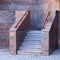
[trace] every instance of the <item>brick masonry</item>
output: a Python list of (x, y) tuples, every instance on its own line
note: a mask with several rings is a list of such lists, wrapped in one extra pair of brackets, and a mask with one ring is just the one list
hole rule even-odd
[[(14, 22), (15, 21), (14, 16), (14, 12), (12, 11), (4, 10), (0, 10), (0, 43), (1, 41), (0, 46), (7, 45), (8, 47), (9, 44), (9, 40), (8, 42), (9, 38), (9, 30), (12, 25)], [(3, 43), (3, 41), (4, 41), (4, 42)]]
[(31, 19), (30, 21), (32, 21), (31, 24), (31, 25), (37, 29), (39, 29), (40, 28), (43, 21), (44, 21), (44, 17), (48, 11), (50, 11), (54, 12), (59, 9), (59, 4), (58, 0), (56, 0), (58, 1), (54, 0), (52, 2), (49, 0), (50, 1), (46, 0), (37, 0), (39, 1), (35, 0), (31, 1), (33, 0), (8, 0), (10, 1), (6, 0), (2, 0), (0, 3), (1, 5), (5, 5), (4, 6), (0, 6), (0, 9), (8, 9), (12, 10), (10, 9), (17, 10), (27, 10), (25, 9), (30, 10), (31, 15), (30, 13)]
[[(58, 32), (57, 23), (58, 25), (57, 13), (56, 14), (56, 15), (52, 23), (52, 21), (51, 21), (46, 24), (47, 25), (44, 30), (43, 28), (42, 31), (42, 42), (41, 40), (42, 44), (41, 42), (42, 46), (41, 47), (43, 48), (41, 49), (42, 51), (43, 56), (44, 55), (48, 55), (52, 53), (54, 51), (56, 51), (54, 50), (58, 48)], [(50, 24), (51, 23), (53, 24)]]
[[(22, 24), (20, 24), (18, 28), (16, 27), (16, 30), (14, 26), (14, 27), (9, 30), (9, 36), (10, 36), (10, 40), (9, 41), (10, 41), (10, 52), (11, 54), (16, 54), (18, 50), (20, 45), (21, 45), (21, 43), (23, 41), (24, 37), (25, 37), (26, 31), (29, 29), (30, 26), (30, 13), (27, 15), (27, 17), (23, 20)], [(19, 13), (21, 13), (21, 11)], [(26, 22), (28, 22), (26, 23)], [(23, 12), (22, 12), (23, 13)], [(28, 23), (28, 24), (27, 24)], [(13, 44), (14, 43), (14, 44)]]

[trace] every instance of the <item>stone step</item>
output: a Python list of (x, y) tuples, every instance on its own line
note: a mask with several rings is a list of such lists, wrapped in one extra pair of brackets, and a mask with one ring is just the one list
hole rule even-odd
[(41, 34), (35, 33), (36, 34), (32, 33), (29, 33), (25, 36), (41, 36)]
[(37, 41), (39, 40), (40, 42), (41, 38), (40, 39), (34, 38), (36, 39), (32, 38), (27, 38), (23, 40), (34, 41), (34, 40)]
[(37, 47), (27, 47), (23, 46), (18, 49), (22, 50), (20, 49), (25, 50), (36, 50), (41, 49), (41, 46)]
[(21, 51), (23, 52), (19, 51), (16, 53), (19, 55), (41, 55), (41, 52), (25, 52)]
[(29, 52), (40, 52), (42, 50), (40, 49), (20, 49), (20, 51)]
[(24, 45), (20, 46), (19, 50), (21, 48), (40, 48), (41, 46), (41, 44), (37, 45)]
[(41, 46), (40, 48), (18, 48), (21, 50), (37, 50), (35, 51), (41, 50)]
[(27, 36), (41, 36), (41, 34), (39, 33), (27, 33)]
[(30, 37), (29, 36), (35, 37), (34, 36), (36, 37), (37, 35), (38, 37), (42, 35), (40, 34), (27, 34), (26, 36)]
[(32, 38), (34, 37), (27, 37), (23, 40), (41, 40), (40, 36), (39, 38), (34, 38), (36, 37)]
[(26, 32), (28, 33), (41, 33), (41, 31), (33, 30), (31, 31)]
[(36, 34), (32, 33), (31, 34), (29, 33), (25, 36), (41, 36), (41, 34), (37, 34), (36, 32)]
[(33, 36), (29, 35), (31, 36), (26, 36), (25, 39), (33, 39), (31, 38), (36, 39), (34, 38), (39, 39), (42, 37), (40, 36)]
[(41, 45), (24, 45), (26, 46), (23, 45), (18, 49), (23, 48), (33, 48), (31, 49), (37, 48), (35, 49), (40, 48), (41, 48)]
[(41, 43), (41, 40), (26, 40), (22, 43)]
[(23, 44), (24, 43), (41, 43), (41, 40), (24, 40)]
[(17, 54), (24, 54), (22, 55), (27, 54), (41, 54), (41, 50), (18, 50)]
[(40, 42), (27, 42), (29, 43), (26, 42), (21, 44), (24, 45), (38, 45), (42, 43)]

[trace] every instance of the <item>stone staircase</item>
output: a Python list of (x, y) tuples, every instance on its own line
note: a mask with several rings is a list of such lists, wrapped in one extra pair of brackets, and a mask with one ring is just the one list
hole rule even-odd
[(19, 54), (32, 54), (30, 53), (36, 54), (40, 54), (41, 52), (41, 31), (36, 30), (38, 31), (35, 30), (35, 32), (33, 29), (32, 31), (28, 31), (26, 36), (25, 36), (24, 40), (19, 48), (18, 53)]

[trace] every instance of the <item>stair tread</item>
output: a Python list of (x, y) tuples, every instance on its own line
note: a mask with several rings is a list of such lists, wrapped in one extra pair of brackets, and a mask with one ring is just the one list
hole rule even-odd
[(36, 34), (32, 35), (26, 35), (26, 37), (41, 37), (41, 35), (37, 35)]
[(24, 47), (20, 47), (19, 49), (41, 49), (41, 47), (26, 47), (28, 48)]
[(22, 47), (40, 47), (42, 45), (40, 44), (38, 45), (22, 45)]
[(33, 31), (35, 30), (27, 32), (28, 33), (41, 33), (41, 31)]
[(42, 43), (23, 43), (20, 45), (40, 45)]
[(41, 48), (41, 45), (23, 45), (18, 49), (23, 48)]
[(32, 37), (34, 36), (28, 36), (24, 38), (27, 39), (40, 39), (42, 37), (38, 36), (40, 37), (36, 36)]
[(24, 43), (26, 42), (27, 43), (31, 43), (29, 42), (33, 43), (36, 42), (37, 43), (41, 42), (41, 40), (24, 40), (23, 44)]
[(33, 34), (31, 35), (35, 34), (33, 35), (38, 35), (42, 33), (37, 33), (33, 32), (35, 33), (28, 32), (27, 35), (31, 34), (29, 35)]
[(26, 38), (28, 39), (24, 39), (25, 42), (25, 40), (32, 41), (30, 40), (35, 41), (40, 41), (41, 39), (42, 38), (38, 39), (34, 38), (36, 39), (29, 38), (31, 39)]
[(28, 43), (24, 42), (26, 43), (22, 43), (22, 45), (29, 45), (27, 44), (32, 45), (42, 44), (39, 42), (35, 43), (37, 42), (32, 43), (34, 42)]
[(26, 38), (23, 40), (33, 40), (38, 41), (36, 40), (41, 40), (41, 37), (40, 39), (36, 38), (35, 39), (33, 38)]
[(17, 50), (20, 52), (41, 52), (40, 48), (39, 50), (29, 50), (25, 49), (27, 50)]
[(38, 36), (42, 34), (37, 34), (29, 33), (31, 34), (27, 33), (27, 36)]
[(26, 37), (32, 37), (30, 36), (35, 37), (41, 37), (42, 34), (27, 34)]

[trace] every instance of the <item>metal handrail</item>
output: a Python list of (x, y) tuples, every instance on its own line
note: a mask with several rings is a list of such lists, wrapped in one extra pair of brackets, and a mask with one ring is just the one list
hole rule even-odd
[(46, 17), (46, 18), (43, 23), (42, 28), (43, 30), (45, 28), (45, 24), (49, 21), (50, 13), (52, 12), (49, 11)]
[(28, 12), (27, 10), (25, 13), (16, 25), (15, 28), (17, 28), (20, 22), (23, 20), (24, 16), (25, 16), (29, 13)]

